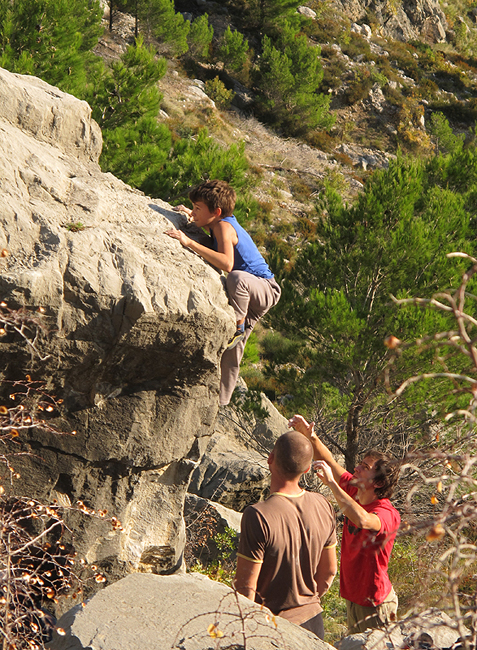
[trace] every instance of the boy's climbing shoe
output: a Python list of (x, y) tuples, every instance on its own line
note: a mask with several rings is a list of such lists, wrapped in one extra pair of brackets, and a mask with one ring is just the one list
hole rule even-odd
[(235, 348), (238, 343), (244, 340), (245, 336), (245, 332), (241, 329), (237, 329), (235, 333), (228, 343), (227, 346), (227, 350), (231, 350), (231, 349)]

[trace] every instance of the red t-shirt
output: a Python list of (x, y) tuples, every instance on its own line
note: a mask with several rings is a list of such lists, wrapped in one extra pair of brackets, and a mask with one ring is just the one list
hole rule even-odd
[[(400, 515), (387, 498), (376, 500), (369, 504), (361, 506), (368, 512), (376, 514), (382, 523), (379, 532), (358, 528), (345, 515), (344, 519), (341, 549), (340, 580), (340, 592), (342, 597), (356, 604), (369, 607), (381, 604), (389, 593), (392, 586), (388, 576), (387, 569), (397, 530), (400, 524)], [(353, 476), (350, 472), (345, 472), (340, 479), (340, 487), (351, 496), (355, 497), (358, 489), (349, 483)]]

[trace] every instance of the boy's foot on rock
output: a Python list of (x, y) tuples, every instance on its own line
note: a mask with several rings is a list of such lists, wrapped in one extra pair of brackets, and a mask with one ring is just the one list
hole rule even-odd
[(245, 336), (245, 333), (241, 329), (237, 329), (235, 333), (228, 343), (226, 349), (229, 350), (235, 348), (238, 343), (244, 340)]

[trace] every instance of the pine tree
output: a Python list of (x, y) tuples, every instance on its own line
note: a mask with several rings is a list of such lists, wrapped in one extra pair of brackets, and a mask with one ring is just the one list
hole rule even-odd
[(259, 68), (257, 83), (259, 90), (259, 104), (278, 125), (285, 127), (295, 133), (314, 128), (328, 128), (334, 123), (329, 111), (330, 97), (317, 93), (324, 74), (320, 62), (320, 48), (310, 45), (304, 35), (297, 35), (289, 23), (284, 23), (279, 38), (273, 42), (269, 37), (265, 36), (262, 43), (263, 47)]
[(97, 85), (97, 90), (90, 102), (93, 107), (93, 116), (103, 129), (103, 135), (108, 131), (118, 127), (124, 127), (134, 124), (142, 117), (151, 117), (156, 118), (159, 110), (161, 96), (157, 87), (157, 82), (164, 76), (167, 65), (165, 59), (156, 59), (155, 51), (153, 47), (148, 48), (144, 46), (143, 39), (139, 37), (134, 46), (129, 46), (119, 62), (113, 63), (110, 70)]
[(82, 97), (85, 91), (88, 76), (98, 74), (102, 64), (91, 52), (102, 31), (101, 23), (102, 13), (98, 0), (14, 0), (0, 0), (0, 65), (8, 70), (24, 74), (32, 74), (39, 77), (63, 90)]
[(209, 52), (209, 48), (213, 38), (213, 28), (208, 21), (208, 14), (206, 13), (192, 21), (187, 40), (188, 41), (189, 51), (192, 57), (198, 60), (207, 59)]
[(152, 196), (157, 196), (169, 201), (177, 198), (186, 196), (188, 188), (208, 178), (214, 178), (229, 181), (237, 191), (244, 186), (249, 165), (244, 153), (244, 144), (235, 144), (225, 149), (209, 136), (206, 129), (202, 129), (195, 138), (184, 138), (175, 142), (172, 150), (163, 167), (150, 174), (141, 187), (143, 191)]
[[(445, 329), (444, 316), (417, 308), (400, 311), (392, 307), (391, 294), (397, 297), (428, 296), (451, 285), (458, 280), (463, 267), (446, 262), (446, 253), (461, 249), (473, 256), (475, 247), (468, 197), (477, 189), (477, 158), (475, 150), (464, 163), (462, 152), (454, 157), (436, 159), (428, 163), (407, 161), (400, 158), (387, 170), (374, 173), (354, 206), (344, 206), (336, 193), (329, 191), (324, 205), (327, 215), (318, 230), (318, 241), (301, 250), (289, 275), (283, 274), (283, 297), (271, 315), (273, 325), (294, 339), (293, 363), (304, 371), (295, 373), (295, 390), (304, 405), (310, 406), (323, 385), (334, 386), (348, 406), (345, 428), (347, 436), (346, 467), (353, 468), (360, 445), (361, 419), (364, 411), (381, 400), (379, 380), (387, 359), (384, 338), (391, 335), (405, 341)], [(452, 179), (457, 180), (457, 165), (473, 169), (473, 185), (451, 189)], [(419, 364), (436, 363), (434, 359), (419, 357)], [(398, 364), (393, 371), (403, 371)]]
[(218, 51), (218, 58), (223, 61), (225, 68), (237, 72), (241, 71), (246, 61), (249, 49), (248, 41), (245, 39), (243, 34), (238, 31), (232, 31), (228, 25), (222, 37)]
[(296, 11), (301, 2), (300, 0), (238, 0), (247, 29), (269, 35), (274, 35), (284, 19), (294, 23), (297, 29), (303, 19)]

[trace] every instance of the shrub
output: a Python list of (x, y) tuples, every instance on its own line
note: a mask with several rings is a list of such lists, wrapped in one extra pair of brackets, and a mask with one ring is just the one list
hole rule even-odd
[(349, 87), (345, 93), (346, 100), (351, 105), (356, 103), (366, 98), (373, 85), (373, 82), (369, 70), (366, 69), (354, 72), (354, 78)]
[(217, 75), (214, 79), (206, 81), (205, 86), (205, 92), (216, 104), (219, 108), (226, 109), (230, 106), (235, 91), (227, 89), (223, 82), (222, 82)]

